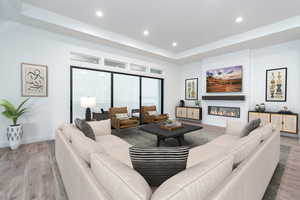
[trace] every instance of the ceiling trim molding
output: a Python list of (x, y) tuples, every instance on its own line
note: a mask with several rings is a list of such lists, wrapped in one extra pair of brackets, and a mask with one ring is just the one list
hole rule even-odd
[(198, 47), (191, 49), (187, 50), (176, 55), (176, 59), (185, 59), (185, 58), (208, 52), (213, 50), (223, 48), (227, 46), (230, 46), (241, 43), (256, 39), (281, 32), (300, 27), (300, 16), (296, 16), (282, 21), (252, 30), (244, 33), (225, 38), (221, 40)]
[[(179, 64), (186, 62), (188, 62), (194, 58), (202, 58), (223, 53), (231, 49), (236, 49), (243, 48), (247, 45), (250, 46), (259, 40), (268, 40), (269, 44), (271, 39), (275, 35), (283, 35), (284, 32), (286, 35), (298, 33), (300, 26), (300, 16), (297, 16), (268, 25), (254, 29), (250, 31), (228, 37), (211, 43), (177, 53), (171, 52), (154, 46), (147, 43), (136, 40), (123, 35), (96, 27), (65, 16), (60, 15), (50, 11), (21, 2), (21, 0), (4, 0), (0, 2), (0, 17), (17, 21), (21, 23), (28, 23), (29, 20), (33, 25), (37, 26), (43, 24), (42, 28), (47, 30), (48, 29), (53, 31), (54, 27), (58, 27), (65, 30), (69, 33), (75, 35), (79, 33), (82, 35), (95, 38), (103, 42), (107, 42), (112, 45), (116, 45), (120, 47), (124, 47), (131, 51), (158, 58), (167, 60), (172, 63)], [(291, 36), (284, 38), (279, 42), (288, 41), (294, 39), (300, 39), (300, 34), (299, 37)], [(273, 41), (274, 44), (279, 43), (277, 41)]]

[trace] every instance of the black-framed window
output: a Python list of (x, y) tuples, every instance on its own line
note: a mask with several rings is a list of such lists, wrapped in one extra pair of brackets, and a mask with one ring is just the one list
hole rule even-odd
[(127, 107), (130, 114), (132, 109), (140, 109), (141, 106), (156, 105), (158, 112), (163, 113), (163, 101), (164, 97), (163, 95), (164, 79), (160, 78), (130, 74), (82, 67), (75, 66), (71, 66), (70, 71), (70, 121), (73, 122), (73, 119), (79, 117), (83, 119), (85, 110), (80, 105), (80, 98), (85, 96), (96, 97), (96, 109), (102, 109), (107, 110), (111, 107)]

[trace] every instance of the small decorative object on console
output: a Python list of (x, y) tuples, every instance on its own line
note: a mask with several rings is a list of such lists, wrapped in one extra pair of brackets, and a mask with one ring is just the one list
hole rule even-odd
[(290, 109), (289, 111), (287, 106), (283, 106), (283, 107), (284, 108), (277, 113), (284, 114), (293, 114), (293, 112), (291, 112)]
[(86, 109), (85, 118), (86, 121), (91, 121), (92, 118), (91, 113), (91, 108), (95, 107), (96, 105), (96, 98), (94, 97), (83, 97), (80, 99), (81, 105), (81, 107)]
[(260, 112), (265, 112), (266, 108), (264, 103), (261, 103), (260, 106)]
[(201, 102), (202, 101), (197, 100), (196, 102), (195, 100), (195, 105), (198, 106), (200, 106)]
[(258, 104), (256, 104), (255, 109), (255, 111), (259, 112), (260, 110), (260, 105)]
[(185, 101), (184, 100), (180, 100), (179, 107), (184, 107), (185, 105)]

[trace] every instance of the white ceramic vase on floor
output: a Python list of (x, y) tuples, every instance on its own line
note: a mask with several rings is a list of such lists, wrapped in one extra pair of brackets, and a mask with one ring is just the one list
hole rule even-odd
[(14, 150), (18, 148), (21, 143), (23, 134), (23, 129), (22, 125), (12, 125), (7, 128), (7, 136), (9, 143), (11, 149)]

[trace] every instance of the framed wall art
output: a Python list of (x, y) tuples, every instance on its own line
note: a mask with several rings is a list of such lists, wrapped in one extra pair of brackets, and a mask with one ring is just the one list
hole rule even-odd
[(266, 70), (266, 97), (265, 97), (267, 102), (286, 102), (287, 98), (287, 68), (275, 68), (277, 69), (272, 69)]
[(185, 82), (185, 99), (188, 100), (198, 100), (198, 78), (194, 78), (192, 79), (186, 79)]
[(242, 76), (243, 76), (242, 71), (242, 66), (232, 66), (234, 67), (229, 67), (217, 69), (208, 70), (206, 73), (207, 93), (228, 92), (242, 92), (242, 81), (243, 83)]
[(26, 63), (22, 63), (21, 66), (21, 92), (23, 97), (47, 97), (48, 95), (48, 67), (45, 65), (39, 65)]

